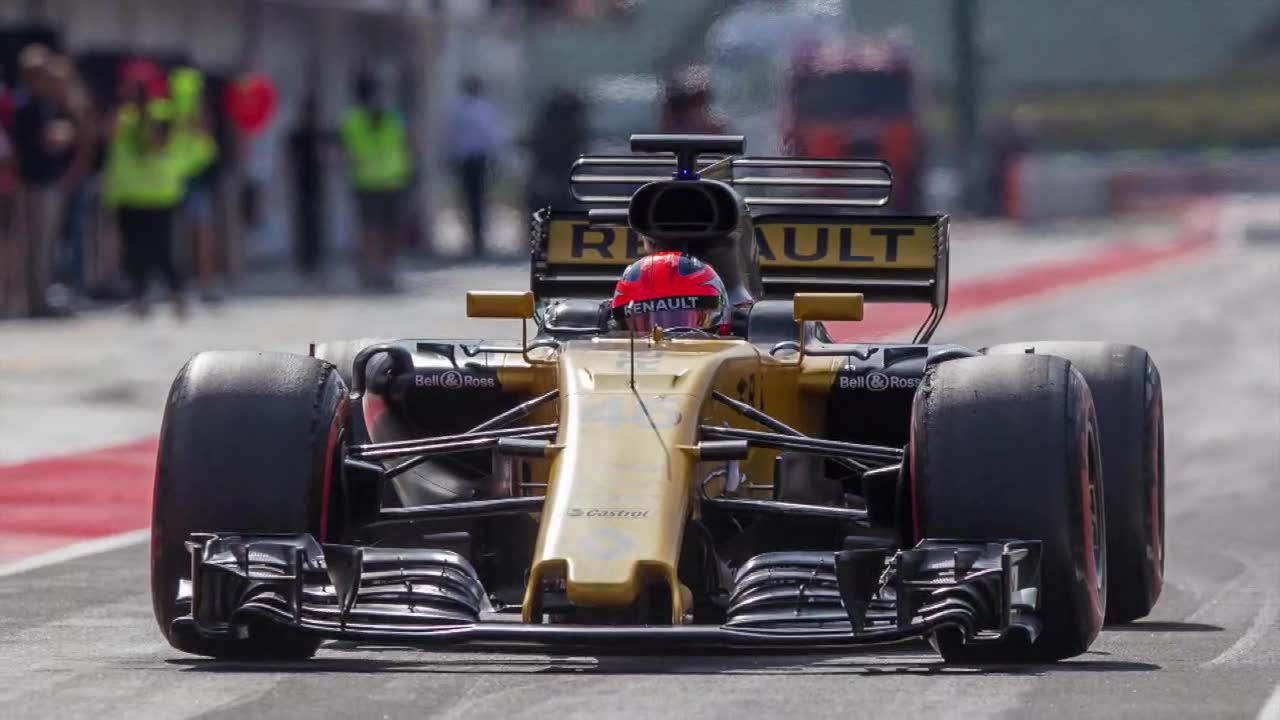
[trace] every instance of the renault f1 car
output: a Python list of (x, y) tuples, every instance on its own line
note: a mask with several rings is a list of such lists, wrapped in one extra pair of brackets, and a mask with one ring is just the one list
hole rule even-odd
[[(884, 215), (892, 173), (879, 161), (744, 157), (741, 136), (633, 136), (633, 155), (583, 157), (573, 167), (573, 190), (588, 212), (539, 211), (532, 220), (530, 291), (468, 293), (469, 316), (520, 321), (520, 340), (418, 339), (321, 343), (308, 354), (202, 352), (174, 380), (163, 421), (155, 489), (151, 577), (155, 616), (169, 643), (186, 653), (237, 658), (308, 657), (327, 639), (424, 647), (474, 644), (599, 650), (769, 648), (809, 651), (927, 639), (947, 661), (1046, 661), (1082, 654), (1104, 625), (1145, 616), (1160, 594), (1163, 564), (1163, 446), (1160, 378), (1147, 352), (1127, 344), (1036, 342), (976, 350), (929, 342), (947, 303), (948, 218)], [(620, 269), (643, 253), (677, 249), (710, 263), (724, 280), (732, 309), (728, 336), (664, 327), (640, 335), (611, 327), (606, 308)], [(929, 304), (928, 318), (911, 342), (840, 342), (831, 336), (883, 302)]]

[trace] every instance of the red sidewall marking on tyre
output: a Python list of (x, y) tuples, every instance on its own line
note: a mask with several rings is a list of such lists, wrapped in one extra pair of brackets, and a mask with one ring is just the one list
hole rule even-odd
[[(157, 439), (149, 439), (87, 452), (0, 467), (0, 563), (14, 561), (90, 539), (101, 538), (150, 526)], [(1065, 290), (1147, 271), (1166, 263), (1208, 250), (1215, 241), (1216, 204), (1208, 201), (1190, 213), (1178, 238), (1164, 245), (1125, 244), (1109, 246), (1079, 259), (1020, 268), (1003, 275), (952, 284), (947, 319), (973, 319), (979, 314), (1016, 303), (1042, 298)], [(832, 323), (831, 332), (841, 341), (880, 339), (910, 335), (925, 317), (919, 306), (876, 305), (869, 310), (867, 321), (856, 323)]]
[(326, 447), (325, 463), (323, 472), (320, 523), (319, 530), (321, 543), (327, 540), (334, 473), (336, 469), (335, 462), (337, 458), (337, 445), (348, 416), (350, 412), (350, 400), (343, 399), (340, 404), (329, 429)]
[(910, 417), (909, 440), (908, 446), (910, 469), (909, 485), (912, 529), (911, 527), (911, 539), (914, 544), (921, 539), (921, 528), (918, 485), (916, 470), (919, 466), (918, 462), (919, 458), (916, 440), (916, 420), (914, 409)]
[[(1094, 513), (1098, 500), (1092, 490), (1090, 481), (1091, 475), (1090, 470), (1093, 465), (1093, 456), (1089, 441), (1089, 433), (1086, 428), (1081, 440), (1085, 460), (1081, 469), (1083, 540), (1084, 540), (1086, 580), (1089, 590), (1089, 601), (1096, 625), (1101, 626), (1104, 615), (1099, 589), (1099, 577), (1094, 536), (1097, 531), (1094, 520)], [(1106, 563), (1104, 554), (1102, 562)]]

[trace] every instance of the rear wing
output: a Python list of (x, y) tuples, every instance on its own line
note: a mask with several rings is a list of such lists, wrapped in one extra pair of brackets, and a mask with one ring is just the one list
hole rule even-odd
[[(571, 167), (570, 188), (574, 200), (592, 213), (539, 212), (534, 219), (531, 287), (536, 297), (610, 298), (622, 268), (644, 253), (644, 242), (626, 223), (640, 188), (710, 180), (732, 187), (752, 214), (751, 226), (761, 268), (761, 280), (766, 297), (790, 296), (798, 292), (858, 292), (869, 302), (927, 303), (933, 308), (915, 338), (926, 341), (941, 320), (947, 301), (949, 243), (947, 216), (903, 216), (867, 214), (888, 204), (893, 182), (892, 168), (878, 160), (746, 156), (743, 136), (679, 135), (634, 135), (629, 139), (633, 154), (582, 156)], [(713, 202), (706, 208), (693, 208), (710, 215), (697, 220), (705, 224), (720, 214)]]
[[(927, 303), (933, 308), (916, 339), (926, 341), (939, 322), (947, 302), (949, 245), (948, 216), (858, 215), (813, 211), (801, 213), (765, 213), (753, 217), (754, 241), (758, 250), (766, 298), (786, 297), (798, 292), (858, 292), (869, 302)], [(622, 268), (645, 253), (641, 237), (628, 227), (591, 225), (586, 212), (542, 212), (535, 216), (532, 241), (531, 288), (538, 299), (575, 297), (610, 298)]]

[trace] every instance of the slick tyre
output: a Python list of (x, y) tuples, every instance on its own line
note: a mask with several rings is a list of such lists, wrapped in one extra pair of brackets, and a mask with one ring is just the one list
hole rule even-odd
[(1041, 540), (1042, 549), (1038, 616), (1043, 628), (1033, 644), (1014, 634), (999, 644), (965, 644), (956, 632), (939, 632), (934, 639), (945, 660), (963, 662), (1006, 662), (1055, 661), (1085, 652), (1102, 627), (1107, 595), (1106, 538), (1096, 419), (1086, 380), (1064, 359), (1037, 355), (1007, 355), (950, 360), (931, 366), (914, 398), (910, 449), (912, 510), (915, 537), (966, 540)]
[(354, 386), (352, 381), (355, 357), (363, 349), (370, 346), (387, 342), (389, 340), (378, 338), (358, 338), (360, 339), (337, 340), (315, 343), (314, 357), (332, 363), (348, 388)]
[(1161, 594), (1164, 566), (1164, 451), (1162, 390), (1159, 372), (1146, 350), (1132, 345), (1091, 342), (1032, 342), (994, 346), (987, 351), (989, 355), (1032, 353), (1066, 358), (1082, 374), (1089, 386), (1097, 414), (1103, 474), (1106, 480), (1107, 563), (1110, 573), (1106, 618), (1108, 623), (1125, 623), (1148, 615)]
[(326, 540), (330, 497), (348, 414), (347, 389), (332, 364), (311, 357), (276, 353), (238, 352), (206, 352), (195, 356), (180, 370), (170, 390), (162, 425), (154, 491), (151, 549), (151, 588), (155, 618), (170, 644), (180, 651), (207, 656), (246, 659), (306, 658), (315, 653), (319, 640), (280, 633), (269, 626), (255, 627), (247, 639), (215, 640), (173, 627), (173, 620), (190, 612), (189, 602), (176, 600), (180, 581), (189, 577), (191, 560), (185, 544), (192, 532), (309, 533), (321, 541)]
[[(372, 345), (389, 342), (385, 339), (375, 338), (363, 338), (350, 340), (338, 340), (316, 343), (314, 353), (315, 357), (333, 364), (348, 389), (352, 388), (355, 356), (362, 350)], [(350, 431), (353, 443), (370, 442), (370, 437), (363, 408), (359, 403), (351, 406)]]

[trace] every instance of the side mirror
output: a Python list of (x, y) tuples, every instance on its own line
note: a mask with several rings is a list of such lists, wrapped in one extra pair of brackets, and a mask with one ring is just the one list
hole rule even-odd
[(535, 316), (535, 297), (531, 291), (469, 291), (466, 295), (466, 313), (469, 318), (521, 319), (521, 337), (520, 348), (523, 359), (531, 365), (555, 365), (555, 360), (550, 361), (531, 358), (529, 352), (526, 321)]
[(859, 321), (863, 320), (864, 298), (861, 293), (797, 293), (794, 297), (794, 318), (797, 322), (816, 321)]
[(795, 365), (799, 365), (804, 360), (806, 340), (805, 323), (819, 321), (859, 321), (863, 320), (864, 296), (859, 293), (795, 293), (793, 303), (793, 317), (799, 325), (798, 351)]
[(498, 318), (527, 320), (534, 317), (535, 302), (533, 293), (529, 291), (469, 291), (466, 295), (466, 313), (469, 318)]

